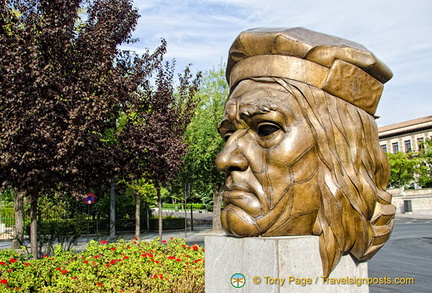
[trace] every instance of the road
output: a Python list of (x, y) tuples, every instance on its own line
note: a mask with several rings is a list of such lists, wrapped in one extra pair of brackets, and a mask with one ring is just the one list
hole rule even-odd
[(390, 285), (370, 285), (370, 293), (399, 292), (432, 292), (432, 219), (416, 219), (403, 217), (397, 217), (395, 225), (390, 239), (384, 246), (368, 263), (369, 271), (369, 277), (376, 278), (390, 277), (391, 278), (414, 278), (415, 284), (398, 285), (394, 284)]

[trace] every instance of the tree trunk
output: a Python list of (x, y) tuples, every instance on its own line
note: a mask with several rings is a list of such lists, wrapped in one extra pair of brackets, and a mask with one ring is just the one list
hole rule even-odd
[(24, 192), (14, 191), (14, 206), (15, 224), (12, 243), (11, 249), (19, 249), (24, 243), (24, 217), (23, 219), (24, 213), (24, 199), (25, 195)]
[(30, 198), (30, 202), (31, 206), (30, 213), (31, 222), (30, 227), (30, 234), (31, 254), (32, 254), (34, 259), (37, 259), (38, 257), (37, 227), (37, 223), (38, 203), (38, 196), (36, 195), (31, 195)]
[(141, 216), (140, 218), (141, 201), (140, 193), (135, 190), (134, 191), (135, 195), (135, 204), (136, 202), (135, 211), (135, 236), (139, 241), (140, 237), (140, 231), (141, 229), (140, 224)]
[(162, 232), (163, 228), (162, 223), (163, 225), (162, 218), (162, 200), (161, 196), (160, 187), (159, 183), (155, 184), (158, 200), (158, 231), (159, 241), (162, 242)]
[(221, 232), (222, 230), (220, 215), (221, 215), (221, 208), (222, 200), (221, 191), (216, 188), (218, 187), (214, 187), (213, 190), (213, 211), (212, 232)]
[(110, 238), (114, 238), (116, 233), (115, 228), (115, 181), (113, 180), (112, 184), (111, 182), (110, 201)]

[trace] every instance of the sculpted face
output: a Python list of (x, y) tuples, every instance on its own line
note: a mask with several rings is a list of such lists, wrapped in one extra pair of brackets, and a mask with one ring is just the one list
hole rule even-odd
[(241, 236), (256, 236), (299, 235), (312, 234), (320, 202), (317, 180), (318, 158), (315, 139), (296, 99), (279, 84), (268, 82), (260, 82), (249, 79), (241, 81), (229, 97), (225, 107), (225, 115), (219, 126), (219, 132), (226, 141), (226, 145), (215, 161), (217, 168), (227, 174), (223, 194), (225, 207), (221, 215), (222, 225), (228, 235)]

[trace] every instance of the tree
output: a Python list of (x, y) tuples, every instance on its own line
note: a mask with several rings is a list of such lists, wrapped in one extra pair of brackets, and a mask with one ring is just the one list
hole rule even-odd
[(417, 153), (420, 163), (417, 169), (418, 174), (419, 172), (418, 180), (421, 186), (426, 187), (432, 187), (432, 140), (430, 139), (426, 139), (426, 140), (423, 144), (421, 150)]
[(194, 95), (198, 88), (201, 76), (199, 71), (194, 79), (188, 66), (179, 77), (179, 85), (176, 91), (174, 84), (174, 62), (170, 63), (166, 62), (158, 68), (154, 86), (147, 82), (142, 83), (135, 95), (135, 101), (127, 111), (126, 122), (116, 138), (118, 143), (116, 146), (122, 155), (123, 159), (123, 178), (127, 181), (143, 178), (154, 185), (157, 194), (159, 213), (159, 237), (162, 238), (162, 205), (161, 188), (168, 185), (180, 172), (183, 163), (182, 158), (186, 155), (187, 145), (184, 141), (185, 130), (190, 121), (198, 102)]
[(419, 164), (419, 161), (410, 154), (406, 154), (401, 152), (398, 152), (394, 154), (390, 153), (387, 153), (388, 158), (390, 166), (390, 174), (389, 185), (395, 187), (402, 187), (409, 184), (414, 182), (416, 179), (416, 168)]
[(130, 101), (138, 85), (154, 66), (160, 63), (158, 56), (147, 54), (132, 67), (133, 71), (126, 74), (120, 62), (116, 64), (115, 59), (118, 55), (117, 45), (127, 42), (137, 22), (138, 14), (130, 0), (101, 0), (91, 1), (84, 22), (80, 17), (79, 11), (85, 0), (1, 0), (0, 5), (0, 67), (2, 71), (0, 78), (0, 182), (29, 198), (31, 205), (31, 249), (35, 258), (37, 253), (36, 227), (38, 198), (42, 192), (61, 189), (77, 196), (97, 188), (118, 170), (117, 161), (106, 150), (101, 136), (106, 130), (114, 127), (119, 114)]
[(191, 122), (187, 129), (186, 135), (189, 147), (189, 151), (185, 159), (185, 165), (183, 169), (182, 177), (184, 182), (194, 182), (193, 187), (198, 193), (205, 194), (212, 194), (213, 208), (213, 230), (217, 231), (221, 229), (220, 220), (221, 198), (219, 195), (219, 189), (223, 181), (223, 174), (215, 168), (215, 159), (218, 153), (222, 150), (224, 143), (217, 130), (218, 124), (223, 117), (225, 101), (228, 95), (228, 87), (225, 78), (224, 64), (220, 64), (218, 68), (214, 68), (204, 73), (202, 84), (197, 95), (201, 101)]

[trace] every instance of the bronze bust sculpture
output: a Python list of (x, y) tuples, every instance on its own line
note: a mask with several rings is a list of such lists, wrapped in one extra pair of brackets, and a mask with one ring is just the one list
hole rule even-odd
[(221, 216), (222, 226), (228, 235), (239, 237), (301, 235), (319, 235), (324, 275), (329, 275), (344, 253), (350, 253), (360, 261), (369, 259), (383, 246), (390, 236), (394, 221), (395, 208), (391, 203), (391, 195), (385, 191), (389, 175), (389, 168), (386, 156), (378, 142), (378, 134), (374, 115), (385, 83), (392, 77), (391, 71), (362, 45), (346, 40), (301, 28), (285, 29), (258, 28), (241, 32), (230, 48), (226, 75), (231, 90), (225, 106), (225, 115), (219, 126), (219, 132), (226, 141), (226, 145), (215, 161), (218, 169), (226, 173), (226, 180), (223, 193), (224, 207)]

